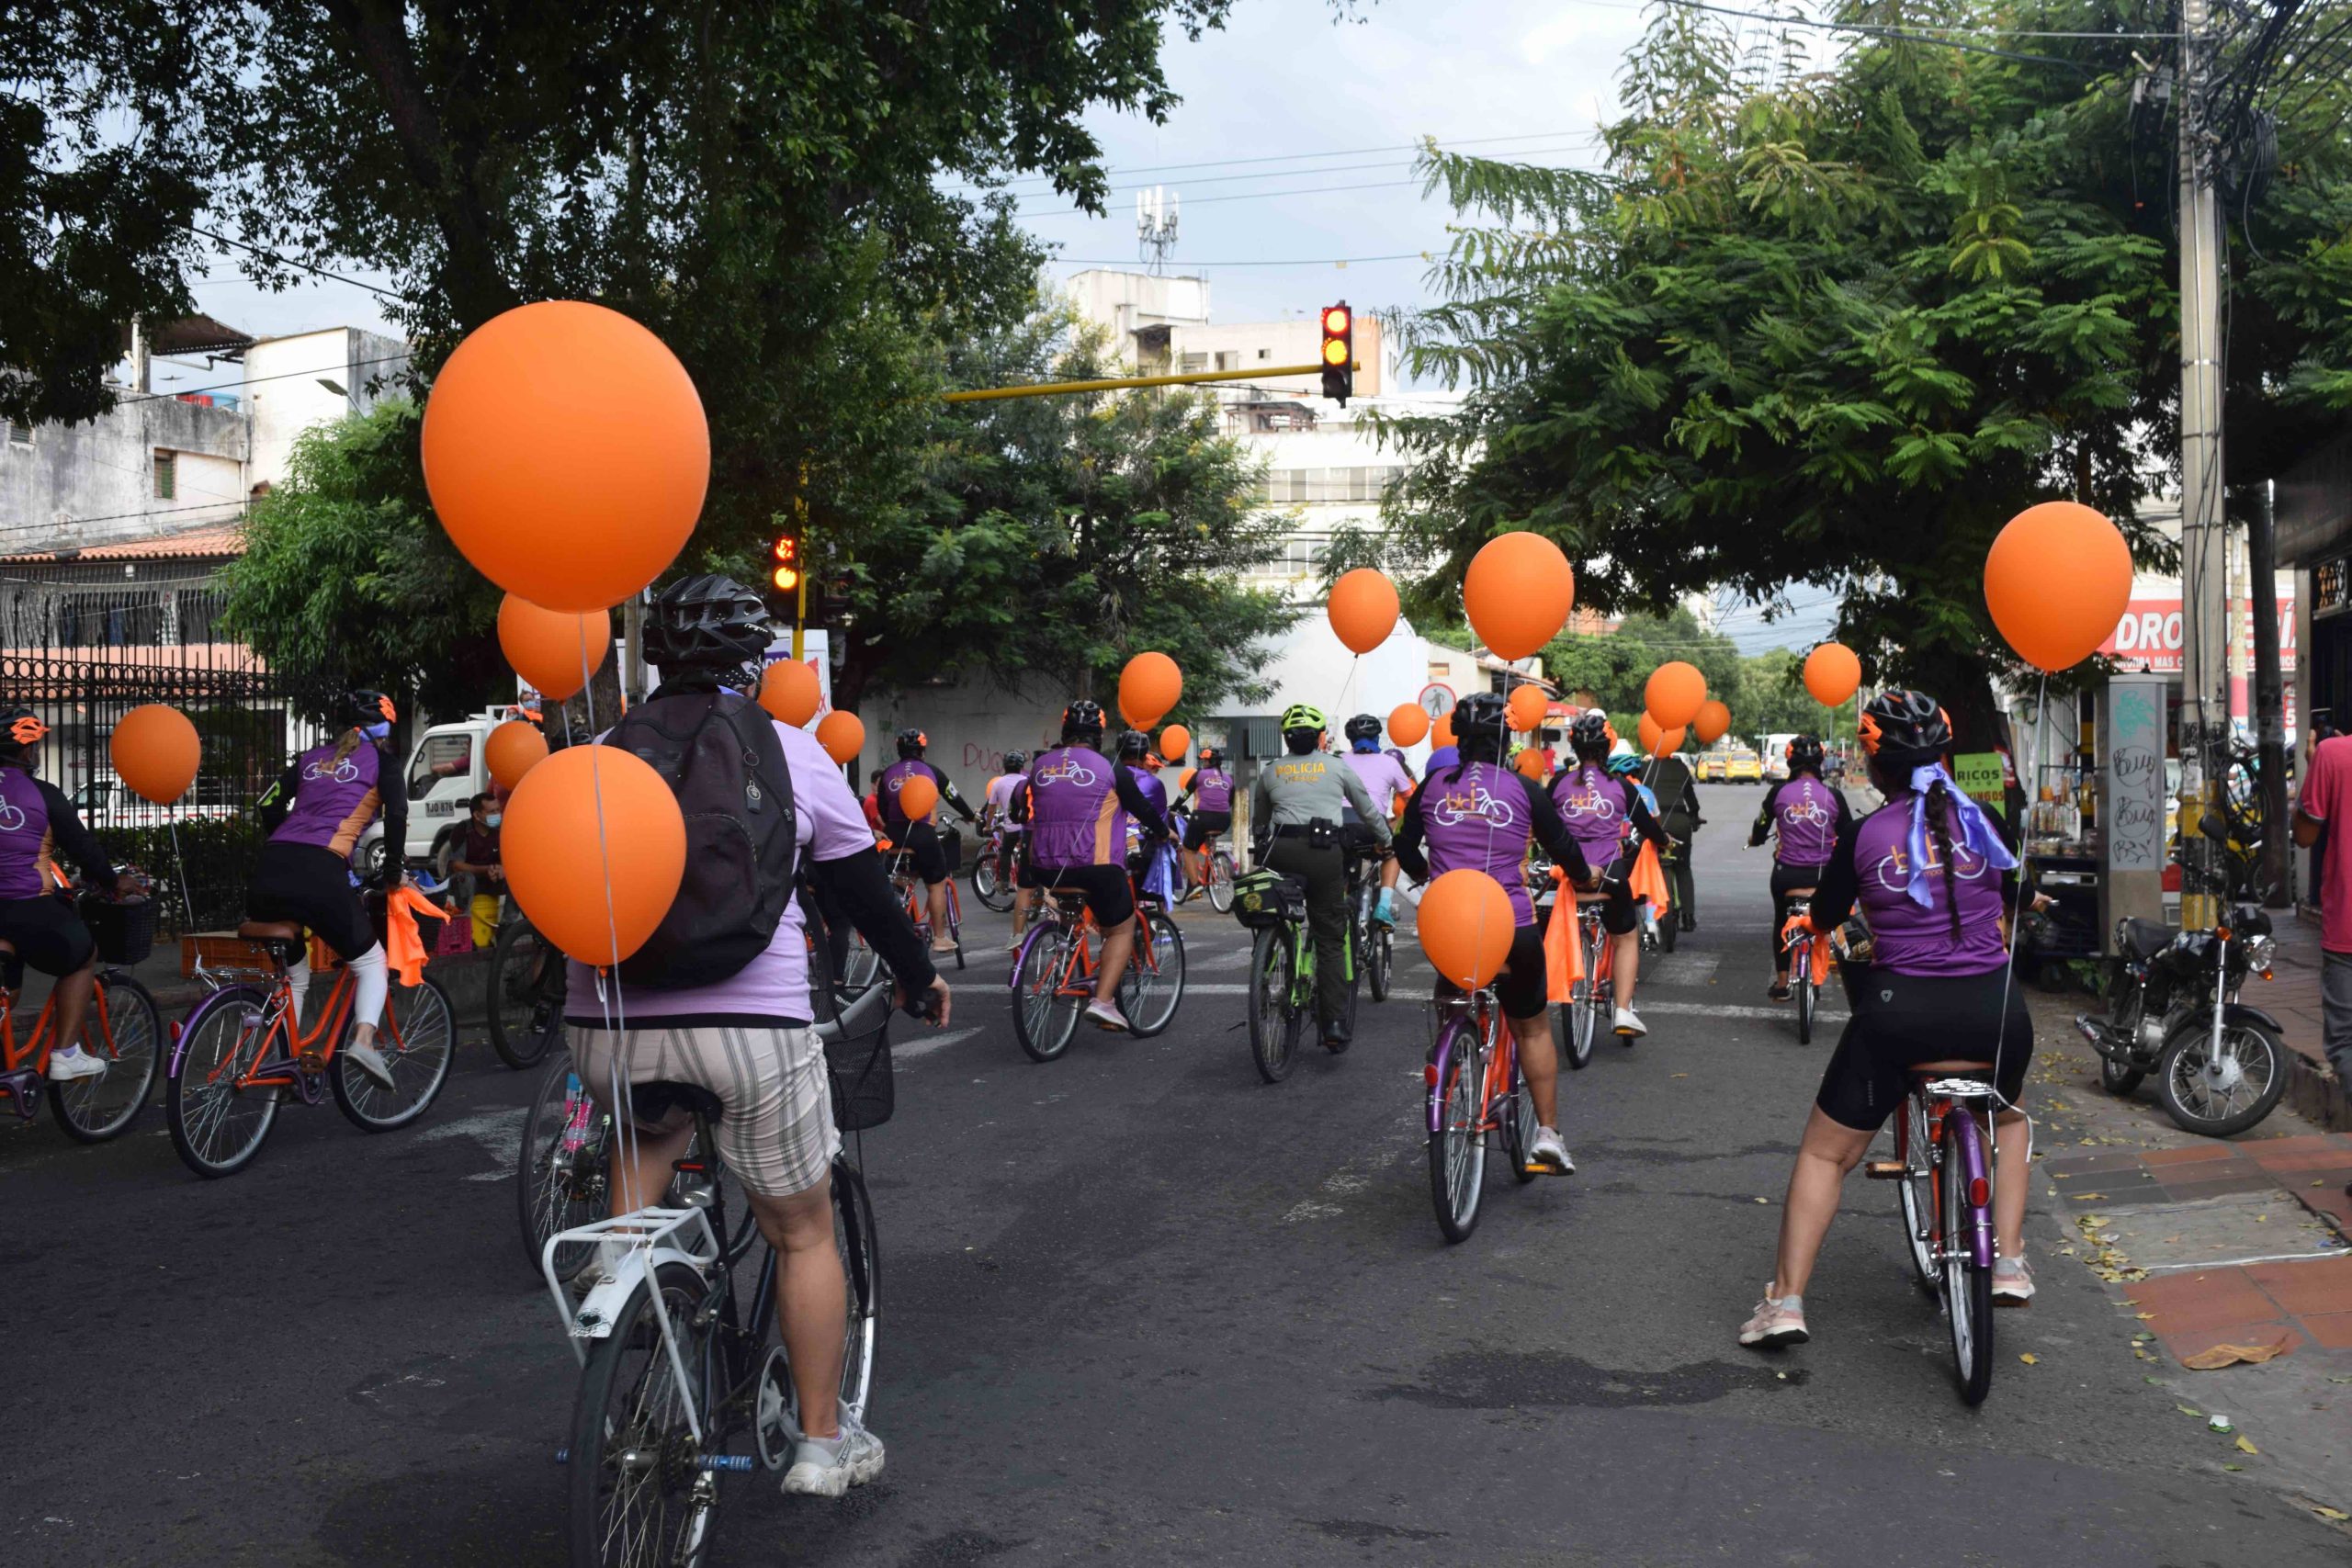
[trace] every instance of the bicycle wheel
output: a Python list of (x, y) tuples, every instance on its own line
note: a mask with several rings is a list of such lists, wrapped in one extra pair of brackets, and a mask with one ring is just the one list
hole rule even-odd
[(1917, 1124), (1914, 1113), (1917, 1101), (1906, 1100), (1896, 1106), (1894, 1123), (1895, 1155), (1905, 1163), (1905, 1174), (1898, 1179), (1899, 1212), (1905, 1230), (1906, 1248), (1916, 1284), (1932, 1295), (1938, 1291), (1940, 1278), (1935, 1253), (1933, 1168), (1929, 1150), (1925, 1144), (1923, 1129)]
[(1041, 930), (1032, 932), (1016, 962), (1012, 982), (1015, 1032), (1023, 1049), (1035, 1062), (1045, 1063), (1057, 1059), (1067, 1050), (1074, 1035), (1081, 1003), (1077, 998), (1062, 996), (1063, 978), (1072, 966), (1071, 937), (1065, 931)]
[(456, 1046), (453, 1009), (438, 982), (427, 975), (413, 987), (394, 982), (388, 989), (384, 1024), (376, 1036), (376, 1045), (390, 1070), (395, 1083), (388, 1089), (364, 1074), (346, 1051), (356, 1024), (348, 1013), (328, 1079), (339, 1108), (352, 1122), (368, 1132), (382, 1132), (403, 1126), (422, 1115), (440, 1092), (449, 1074)]
[(146, 1103), (159, 1065), (160, 1020), (156, 1004), (144, 987), (125, 973), (113, 972), (100, 981), (84, 1048), (108, 1063), (104, 1074), (62, 1083), (51, 1079), (46, 1086), (53, 1114), (68, 1135), (83, 1143), (105, 1142), (128, 1131)]
[[(690, 1568), (705, 1560), (717, 1503), (717, 1472), (705, 1470), (687, 1412), (707, 1406), (701, 1382), (712, 1359), (704, 1342), (712, 1329), (693, 1326), (706, 1290), (699, 1275), (684, 1264), (668, 1263), (630, 1295), (607, 1337), (593, 1341), (574, 1407), (568, 1456), (570, 1560), (577, 1568)], [(687, 1381), (681, 1385), (663, 1342), (652, 1299), (658, 1290), (674, 1334)]]
[(1953, 1351), (1956, 1380), (1962, 1401), (1972, 1406), (1981, 1403), (1988, 1393), (1992, 1375), (1994, 1332), (1990, 1268), (1977, 1268), (1969, 1241), (1974, 1214), (1966, 1199), (1960, 1117), (1973, 1114), (1962, 1106), (1948, 1111), (1941, 1144), (1940, 1198), (1943, 1297)]
[(983, 844), (970, 873), (970, 880), (976, 897), (985, 908), (997, 912), (1011, 910), (1015, 892), (1008, 879), (1001, 878), (997, 853), (991, 845)]
[(1151, 946), (1151, 967), (1132, 962), (1122, 980), (1118, 992), (1121, 1008), (1130, 1022), (1132, 1033), (1138, 1038), (1153, 1037), (1167, 1029), (1181, 1004), (1185, 985), (1186, 961), (1181, 932), (1170, 915), (1156, 908), (1145, 915)]
[(1657, 926), (1659, 950), (1663, 953), (1671, 953), (1676, 951), (1679, 937), (1679, 913), (1670, 905), (1659, 913)]
[(1351, 1042), (1358, 1014), (1359, 999), (1364, 978), (1365, 945), (1362, 923), (1351, 920), (1344, 934), (1347, 948), (1343, 955), (1348, 966), (1343, 990), (1342, 1017)]
[(1792, 976), (1795, 995), (1798, 1039), (1800, 1044), (1809, 1044), (1813, 1037), (1817, 992), (1812, 979), (1810, 953), (1801, 949), (1794, 956), (1796, 963), (1804, 965)]
[(874, 1362), (877, 1345), (879, 1252), (870, 1198), (858, 1168), (845, 1158), (837, 1158), (831, 1169), (836, 1235), (846, 1280), (848, 1306), (840, 1397), (842, 1406), (862, 1423), (870, 1407)]
[(486, 1009), (489, 1037), (494, 1051), (508, 1066), (521, 1071), (537, 1064), (561, 1037), (565, 976), (561, 957), (517, 912), (503, 921), (493, 946)]
[(1475, 1031), (1458, 1018), (1442, 1033), (1438, 1056), (1444, 1064), (1442, 1074), (1430, 1091), (1435, 1103), (1434, 1130), (1428, 1135), (1430, 1191), (1440, 1227), (1450, 1243), (1464, 1241), (1476, 1227), (1482, 1193), (1487, 1139), (1480, 1128), (1485, 1066)]
[[(610, 1206), (608, 1157), (611, 1124), (574, 1071), (569, 1048), (560, 1051), (540, 1077), (526, 1116), (517, 1154), (515, 1184), (522, 1236), (531, 1268), (538, 1270), (548, 1240), (561, 1232), (607, 1217)], [(586, 1262), (594, 1250), (590, 1244), (575, 1243), (560, 1247), (554, 1260), (559, 1279), (569, 1281)]]
[(1516, 1180), (1522, 1185), (1534, 1180), (1542, 1170), (1531, 1165), (1529, 1156), (1538, 1127), (1529, 1086), (1518, 1070), (1514, 1055), (1511, 1087), (1499, 1118), (1505, 1151)]
[(166, 1076), (166, 1122), (175, 1150), (194, 1172), (208, 1179), (224, 1177), (243, 1168), (260, 1149), (277, 1113), (280, 1090), (276, 1085), (240, 1089), (236, 1081), (258, 1061), (269, 1034), (262, 1026), (270, 994), (254, 986), (224, 988), (199, 1004), (185, 1022)]
[(1378, 926), (1373, 933), (1367, 968), (1372, 996), (1375, 1002), (1383, 1002), (1390, 996), (1392, 987), (1394, 936), (1393, 931), (1385, 926)]
[(1231, 854), (1219, 849), (1211, 855), (1208, 886), (1208, 899), (1214, 910), (1219, 913), (1229, 913), (1232, 902), (1236, 872)]
[(1294, 1064), (1294, 1034), (1289, 1018), (1292, 983), (1295, 965), (1292, 931), (1284, 925), (1258, 931), (1253, 939), (1249, 984), (1248, 1025), (1254, 1063), (1265, 1083), (1278, 1083), (1287, 1077)]

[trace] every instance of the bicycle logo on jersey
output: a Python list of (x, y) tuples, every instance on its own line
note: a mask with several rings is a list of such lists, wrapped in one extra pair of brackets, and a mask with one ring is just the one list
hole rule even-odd
[(1799, 804), (1783, 808), (1781, 814), (1783, 821), (1792, 826), (1826, 826), (1831, 819), (1830, 813), (1808, 794)]
[(1602, 793), (1596, 784), (1569, 792), (1560, 803), (1563, 818), (1607, 822), (1617, 817), (1618, 805)]
[(1429, 807), (1431, 818), (1440, 825), (1450, 827), (1475, 820), (1494, 829), (1508, 829), (1516, 826), (1516, 815), (1508, 800), (1492, 795), (1482, 783), (1474, 783), (1467, 791), (1456, 786), (1445, 790)]
[[(1878, 863), (1876, 874), (1882, 886), (1890, 891), (1904, 892), (1912, 882), (1906, 850), (1898, 844)], [(1988, 861), (1979, 852), (1963, 844), (1954, 846), (1953, 871), (1956, 880), (1967, 882), (1980, 881), (1988, 868)], [(1923, 870), (1932, 874), (1940, 874), (1942, 863), (1937, 845), (1931, 840), (1927, 846)]]
[(1097, 775), (1079, 759), (1066, 757), (1058, 761), (1036, 770), (1033, 777), (1037, 784), (1069, 784), (1080, 787), (1090, 786), (1097, 782)]
[(27, 815), (12, 802), (0, 797), (0, 831), (14, 832), (22, 829), (27, 823)]
[(317, 781), (330, 779), (338, 783), (352, 783), (357, 781), (360, 773), (353, 758), (346, 757), (334, 762), (331, 770), (323, 762), (313, 762), (305, 766), (302, 776), (307, 780)]

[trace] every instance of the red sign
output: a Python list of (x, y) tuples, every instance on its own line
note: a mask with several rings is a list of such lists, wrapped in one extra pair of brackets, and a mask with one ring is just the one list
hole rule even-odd
[[(2150, 672), (2178, 673), (2183, 669), (2183, 605), (2180, 598), (2132, 598), (2116, 630), (2097, 650)], [(2295, 671), (2297, 659), (2295, 602), (2291, 596), (2277, 600), (2282, 671)], [(2239, 613), (2245, 617), (2238, 630), (2246, 647), (2252, 644), (2250, 606)]]

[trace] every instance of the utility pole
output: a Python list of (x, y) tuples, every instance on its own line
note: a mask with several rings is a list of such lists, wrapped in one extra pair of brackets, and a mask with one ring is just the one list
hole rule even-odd
[[(2183, 0), (2178, 116), (2181, 351), (2182, 588), (2184, 631), (2180, 750), (2182, 840), (2192, 867), (2211, 874), (2215, 851), (2197, 828), (2219, 777), (2219, 740), (2227, 732), (2227, 580), (2223, 488), (2221, 351), (2221, 234), (2212, 140), (2206, 119), (2212, 49), (2209, 0)], [(2184, 930), (2210, 930), (2215, 922), (2215, 900), (2192, 880), (2181, 903)]]
[(2274, 519), (2275, 481), (2266, 481), (2260, 508), (2249, 525), (2248, 548), (2254, 658), (2251, 694), (2257, 746), (2264, 828), (2260, 872), (2265, 903), (2276, 908), (2288, 907), (2289, 825), (2286, 788), (2286, 747), (2283, 713), (2283, 690), (2277, 599)]

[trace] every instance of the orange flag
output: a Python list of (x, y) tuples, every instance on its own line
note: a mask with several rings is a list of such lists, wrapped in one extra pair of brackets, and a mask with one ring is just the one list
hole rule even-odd
[(403, 883), (393, 890), (387, 901), (386, 944), (389, 965), (403, 986), (414, 987), (419, 981), (428, 958), (415, 922), (419, 912), (436, 920), (447, 918), (446, 912), (422, 896), (416, 889)]
[(1572, 999), (1571, 987), (1585, 977), (1576, 900), (1573, 889), (1567, 886), (1566, 873), (1555, 865), (1551, 872), (1556, 887), (1554, 909), (1544, 936), (1547, 975), (1547, 1001), (1564, 1005)]

